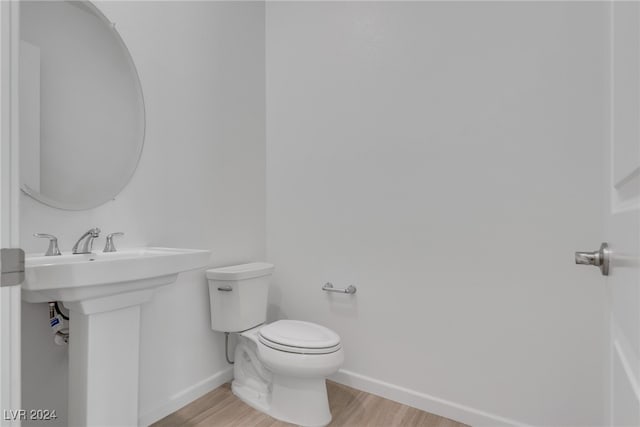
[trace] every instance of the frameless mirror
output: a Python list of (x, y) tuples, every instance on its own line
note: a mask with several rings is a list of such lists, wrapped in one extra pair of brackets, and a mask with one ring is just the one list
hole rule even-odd
[(45, 204), (62, 209), (81, 210), (96, 207), (115, 197), (129, 182), (137, 166), (143, 147), (145, 116), (141, 86), (131, 55), (114, 26), (94, 5), (86, 1), (21, 1), (20, 32), (20, 152), (21, 188), (27, 194)]

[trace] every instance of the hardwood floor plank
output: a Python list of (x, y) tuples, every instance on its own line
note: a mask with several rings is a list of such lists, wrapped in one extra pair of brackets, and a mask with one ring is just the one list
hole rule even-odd
[(216, 406), (219, 402), (230, 398), (231, 391), (229, 384), (225, 384), (205, 395), (166, 417), (152, 425), (155, 427), (170, 427), (186, 425), (188, 421), (211, 408)]
[[(330, 427), (469, 427), (455, 421), (432, 414), (327, 380), (327, 388), (330, 406), (333, 417)], [(292, 425), (274, 419), (252, 408), (233, 395), (230, 384), (228, 382), (152, 425), (152, 427), (291, 427)]]

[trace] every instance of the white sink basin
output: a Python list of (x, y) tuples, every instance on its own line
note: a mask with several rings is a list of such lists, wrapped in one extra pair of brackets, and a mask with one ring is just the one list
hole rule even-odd
[(211, 253), (205, 250), (145, 247), (142, 248), (125, 249), (110, 253), (75, 254), (65, 253), (60, 256), (27, 255), (25, 261), (25, 281), (22, 286), (23, 299), (28, 302), (44, 302), (56, 300), (67, 303), (131, 292), (157, 287), (172, 283), (180, 272), (201, 268), (207, 265)]

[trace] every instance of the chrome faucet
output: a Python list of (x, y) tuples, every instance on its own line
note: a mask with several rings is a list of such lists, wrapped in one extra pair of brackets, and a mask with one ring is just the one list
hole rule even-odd
[(72, 249), (72, 254), (89, 254), (92, 250), (93, 240), (98, 237), (101, 230), (98, 228), (92, 228), (83, 234), (78, 240), (75, 244)]

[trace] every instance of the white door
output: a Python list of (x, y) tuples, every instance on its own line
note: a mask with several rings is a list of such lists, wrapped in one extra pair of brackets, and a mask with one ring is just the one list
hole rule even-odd
[(18, 244), (18, 198), (19, 194), (18, 177), (18, 116), (12, 112), (17, 112), (18, 46), (18, 2), (0, 1), (0, 147), (0, 248), (5, 248), (0, 251), (0, 426), (18, 427), (24, 415), (21, 411), (20, 364), (20, 293), (21, 271), (19, 251), (14, 249)]
[(609, 297), (610, 332), (608, 350), (608, 367), (609, 425), (620, 426), (640, 426), (640, 2), (611, 2), (611, 12), (611, 126), (610, 143), (605, 153), (606, 171), (605, 180), (608, 196), (605, 200), (605, 235), (611, 249), (610, 272), (606, 280)]

